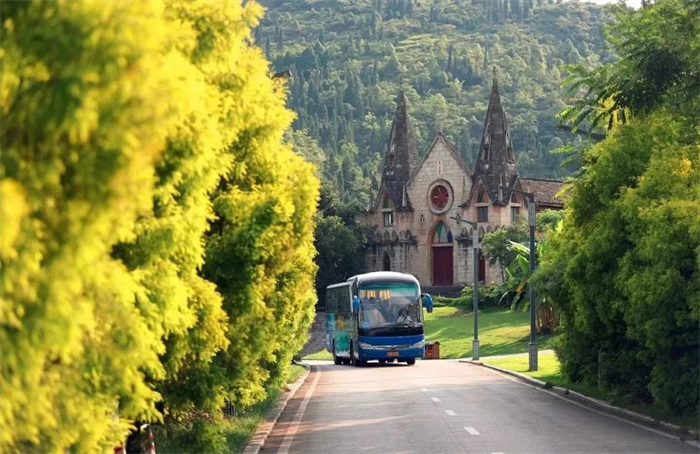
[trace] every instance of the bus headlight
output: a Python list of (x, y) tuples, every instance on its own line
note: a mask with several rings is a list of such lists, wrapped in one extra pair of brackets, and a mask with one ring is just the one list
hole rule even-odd
[(425, 342), (424, 341), (420, 341), (411, 345), (409, 348), (423, 348), (425, 344)]
[(359, 342), (359, 347), (365, 349), (372, 349), (373, 347), (372, 345), (364, 342)]

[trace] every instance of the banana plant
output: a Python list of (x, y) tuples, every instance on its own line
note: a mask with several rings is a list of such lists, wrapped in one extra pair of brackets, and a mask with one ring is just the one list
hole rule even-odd
[[(508, 248), (516, 253), (514, 260), (505, 268), (507, 279), (493, 290), (501, 295), (499, 305), (510, 293), (515, 295), (511, 303), (511, 310), (518, 309), (523, 298), (524, 293), (530, 280), (530, 260), (529, 262), (530, 248), (527, 246), (513, 241)], [(544, 241), (537, 244), (536, 249), (537, 256), (540, 257), (547, 251), (547, 242)]]
[[(530, 280), (530, 249), (528, 245), (510, 241), (509, 249), (517, 254), (512, 262), (505, 268), (506, 278), (503, 283), (494, 288), (492, 296), (497, 297), (500, 295), (499, 304), (511, 294), (515, 295), (511, 303), (511, 310), (518, 309), (523, 298), (524, 293)], [(546, 254), (549, 247), (549, 242), (545, 239), (536, 243), (536, 256), (539, 258)], [(561, 220), (553, 230), (558, 233), (562, 228)], [(546, 299), (541, 299), (541, 304), (547, 304)]]

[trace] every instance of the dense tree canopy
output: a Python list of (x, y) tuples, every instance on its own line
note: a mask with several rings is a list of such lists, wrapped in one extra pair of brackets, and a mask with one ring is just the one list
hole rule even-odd
[[(694, 5), (678, 0), (661, 0), (638, 11), (617, 10), (613, 29), (638, 30), (636, 36), (625, 32), (611, 43), (622, 59), (605, 70), (612, 78), (617, 107), (628, 111), (624, 126), (616, 115), (607, 139), (582, 154), (585, 171), (574, 181), (561, 234), (553, 236), (550, 253), (545, 256), (534, 279), (539, 293), (552, 300), (565, 319), (563, 339), (558, 353), (569, 379), (589, 381), (639, 399), (661, 403), (674, 413), (697, 415), (699, 399), (697, 384), (700, 378), (697, 356), (700, 345), (700, 275), (700, 128), (700, 94), (688, 77), (695, 73), (700, 34), (687, 32), (697, 28), (699, 19)], [(609, 88), (598, 85), (600, 73), (582, 82), (588, 94), (585, 101), (595, 100), (593, 112), (615, 113), (608, 109)], [(659, 69), (648, 66), (660, 56), (651, 49), (669, 47), (668, 57), (688, 64), (666, 67), (667, 76), (657, 78)], [(683, 32), (675, 25), (686, 24)]]
[(313, 220), (319, 193), (315, 171), (282, 142), (294, 114), (284, 107), (286, 92), (281, 82), (270, 77), (270, 69), (261, 50), (251, 44), (251, 31), (263, 12), (257, 3), (164, 1), (132, 2), (2, 2), (2, 76), (0, 80), (1, 135), (0, 182), (0, 255), (1, 265), (0, 341), (3, 352), (0, 374), (0, 450), (26, 452), (107, 452), (123, 442), (133, 420), (152, 421), (205, 411), (217, 417), (226, 398), (240, 408), (263, 399), (268, 389), (282, 381), (292, 356), (303, 345), (314, 305)]
[(420, 154), (424, 154), (438, 131), (442, 130), (455, 145), (466, 162), (472, 165), (480, 142), (494, 65), (498, 68), (500, 88), (511, 118), (510, 125), (521, 174), (534, 177), (563, 177), (572, 170), (559, 167), (564, 156), (547, 153), (566, 144), (581, 147), (581, 138), (556, 129), (555, 114), (565, 106), (565, 92), (560, 88), (562, 64), (581, 63), (590, 68), (613, 58), (604, 48), (602, 25), (607, 16), (601, 6), (572, 2), (555, 5), (527, 0), (448, 1), (384, 0), (329, 0), (309, 2), (298, 0), (266, 0), (268, 14), (254, 35), (278, 71), (292, 69), (290, 106), (298, 114), (293, 126), (316, 140), (327, 156), (325, 175), (338, 189), (341, 202), (366, 204), (372, 187), (376, 192), (381, 177), (380, 170), (399, 88), (405, 89)]

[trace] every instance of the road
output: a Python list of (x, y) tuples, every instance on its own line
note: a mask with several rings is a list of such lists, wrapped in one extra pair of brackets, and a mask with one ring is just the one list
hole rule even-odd
[(524, 384), (513, 378), (479, 366), (451, 361), (418, 361), (414, 367), (401, 364), (373, 365), (363, 368), (336, 366), (331, 363), (313, 362), (311, 375), (289, 403), (269, 437), (262, 452), (283, 454), (292, 453), (308, 454), (373, 453), (399, 454), (418, 453), (676, 453), (699, 453), (699, 449), (677, 439), (673, 439), (573, 404), (563, 398)]

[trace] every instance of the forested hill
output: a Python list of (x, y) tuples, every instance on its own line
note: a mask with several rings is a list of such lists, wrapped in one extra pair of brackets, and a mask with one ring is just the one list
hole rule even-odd
[[(266, 0), (267, 15), (254, 36), (278, 71), (291, 69), (290, 105), (297, 113), (293, 139), (300, 151), (321, 164), (323, 175), (336, 185), (342, 198), (366, 204), (371, 186), (376, 190), (380, 179), (380, 169), (399, 87), (405, 89), (421, 156), (440, 129), (453, 141), (467, 163), (472, 167), (480, 141), (494, 66), (498, 68), (499, 87), (507, 109), (521, 174), (531, 177), (561, 178), (568, 172), (560, 167), (562, 156), (548, 153), (566, 144), (580, 145), (582, 138), (557, 130), (555, 115), (564, 105), (561, 66), (572, 62), (594, 65), (612, 58), (603, 48), (602, 25), (608, 15), (600, 6), (574, 2), (556, 4), (548, 0)], [(321, 146), (323, 154), (304, 133), (304, 129)]]

